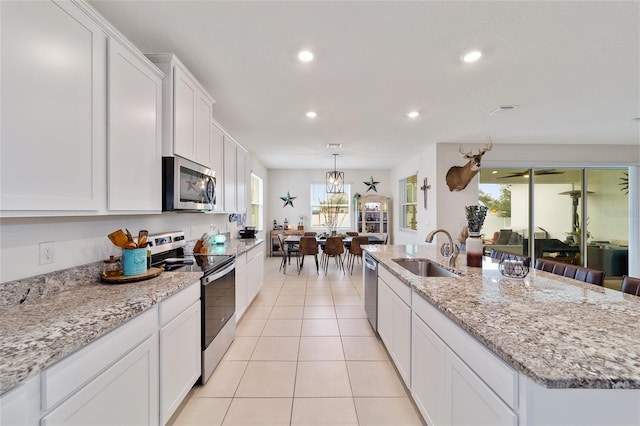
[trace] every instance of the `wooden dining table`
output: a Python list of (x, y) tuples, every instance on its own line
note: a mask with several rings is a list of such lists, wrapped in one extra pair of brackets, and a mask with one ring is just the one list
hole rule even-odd
[[(290, 248), (295, 246), (299, 244), (302, 236), (298, 235), (288, 235), (284, 240), (285, 244)], [(375, 235), (366, 235), (369, 240), (368, 244), (385, 244), (385, 240)], [(345, 250), (349, 250), (353, 236), (348, 236), (343, 238), (343, 242), (345, 246)], [(323, 249), (327, 238), (315, 236), (316, 239), (321, 249)], [(299, 264), (299, 268), (302, 268), (304, 260), (304, 256)], [(287, 254), (289, 251), (287, 249)], [(289, 261), (290, 263), (290, 256)]]

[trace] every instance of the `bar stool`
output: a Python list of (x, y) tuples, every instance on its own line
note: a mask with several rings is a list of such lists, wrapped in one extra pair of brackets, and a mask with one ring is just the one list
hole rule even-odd
[(622, 283), (621, 287), (621, 291), (625, 293), (640, 296), (640, 278), (631, 277), (626, 275), (623, 275)]

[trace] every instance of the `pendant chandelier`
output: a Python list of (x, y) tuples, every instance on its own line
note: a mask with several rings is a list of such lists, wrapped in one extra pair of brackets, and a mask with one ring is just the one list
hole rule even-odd
[(336, 158), (338, 154), (332, 154), (334, 157), (334, 170), (326, 172), (326, 193), (343, 193), (344, 179), (344, 172), (336, 170)]

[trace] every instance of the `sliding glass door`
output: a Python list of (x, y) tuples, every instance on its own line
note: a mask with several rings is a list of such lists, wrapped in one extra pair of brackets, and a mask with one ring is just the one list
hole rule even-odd
[(532, 258), (550, 258), (554, 260), (572, 264), (581, 265), (583, 252), (581, 232), (583, 169), (565, 169), (539, 168), (534, 170), (533, 187), (534, 221), (536, 228)]
[(521, 255), (526, 253), (525, 241), (528, 237), (529, 219), (529, 179), (528, 170), (516, 169), (480, 169), (479, 201), (489, 209), (482, 230), (487, 250), (498, 250)]
[[(629, 211), (628, 182), (628, 168), (538, 168), (526, 170), (485, 168), (480, 171), (479, 201), (490, 209), (483, 230), (487, 250), (496, 249), (526, 255), (532, 258), (552, 258), (558, 261), (595, 268), (604, 271), (606, 277), (616, 280), (628, 271)], [(534, 244), (529, 243), (531, 226), (533, 230)], [(534, 215), (529, 217), (531, 209)]]
[(628, 187), (628, 169), (587, 169), (587, 178), (588, 202), (586, 206), (587, 255), (586, 266), (605, 271), (605, 278), (620, 277), (628, 273), (629, 206)]

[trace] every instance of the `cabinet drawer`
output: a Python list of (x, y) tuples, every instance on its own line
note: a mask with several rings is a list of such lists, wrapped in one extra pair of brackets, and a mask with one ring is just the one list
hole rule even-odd
[(518, 373), (505, 363), (474, 338), (449, 319), (419, 295), (415, 294), (413, 298), (413, 311), (421, 319), (437, 334), (456, 355), (490, 386), (495, 393), (512, 408), (517, 408), (518, 382)]
[(48, 410), (62, 400), (96, 376), (137, 345), (156, 332), (157, 328), (157, 309), (155, 306), (133, 319), (42, 372), (42, 406), (44, 410)]
[(190, 307), (195, 301), (199, 300), (201, 291), (200, 286), (200, 282), (199, 280), (180, 291), (161, 303), (159, 309), (159, 322), (161, 327), (169, 322)]
[(386, 284), (404, 301), (407, 305), (411, 306), (411, 287), (403, 282), (389, 271), (380, 263), (378, 270), (378, 276), (383, 279)]

